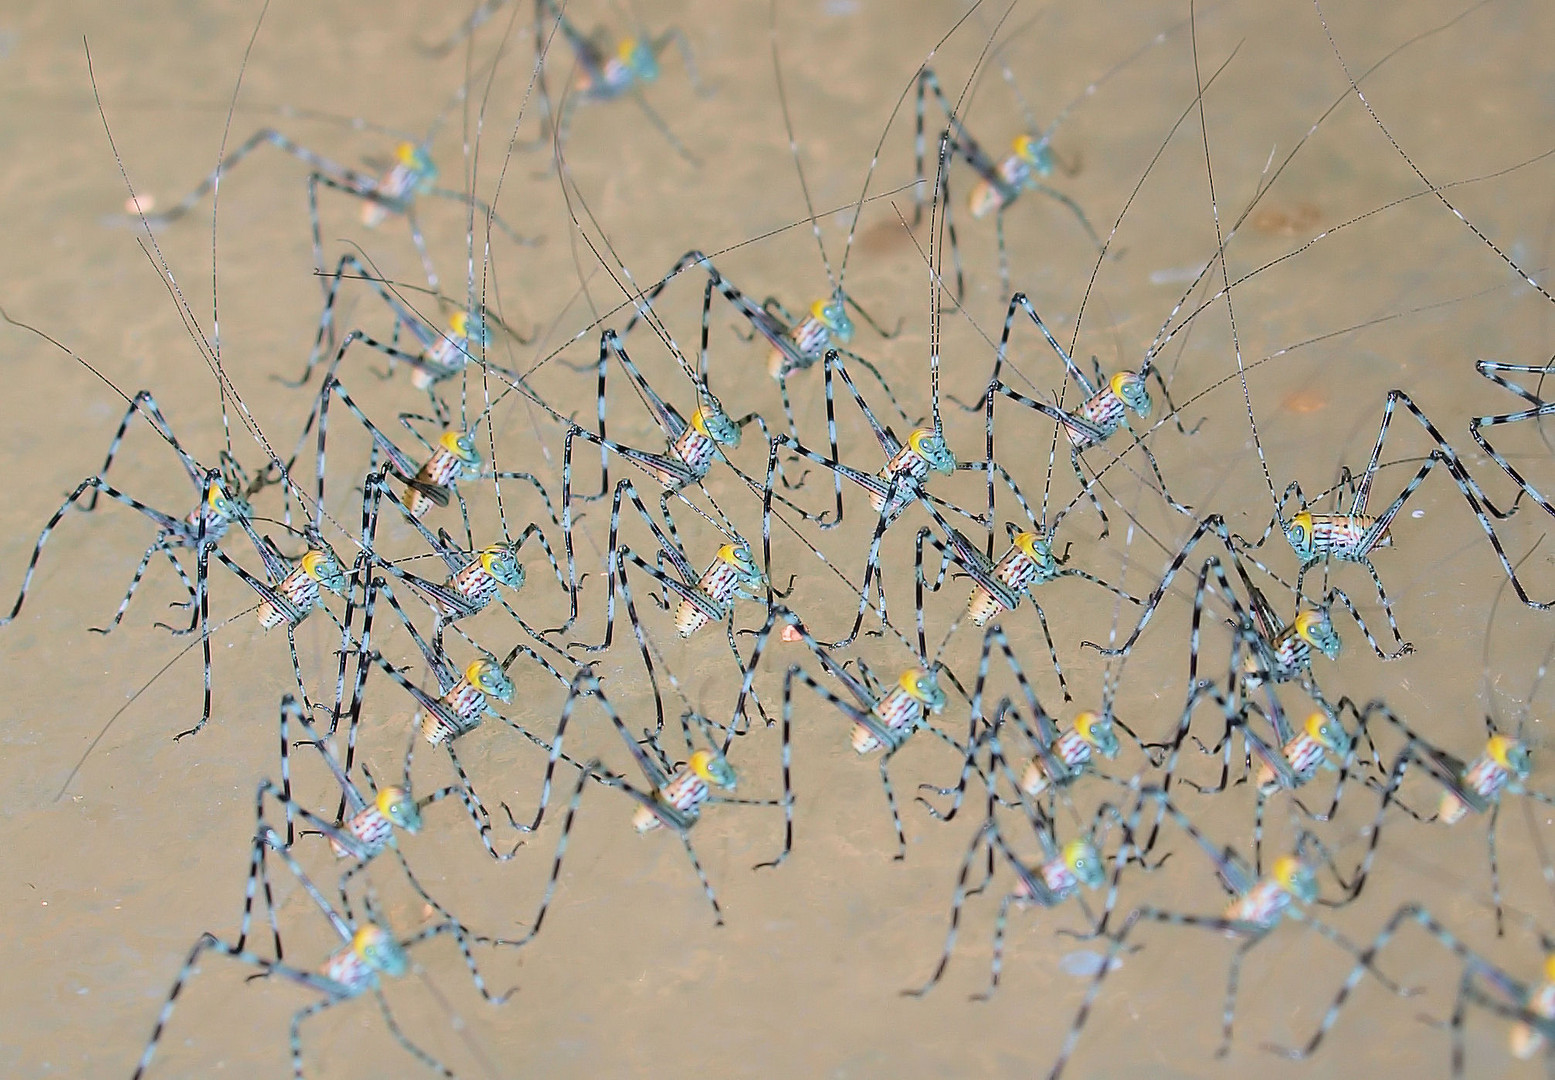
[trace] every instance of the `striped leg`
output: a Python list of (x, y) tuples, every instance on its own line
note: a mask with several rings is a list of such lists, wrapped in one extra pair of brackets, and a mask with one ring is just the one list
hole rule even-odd
[(529, 943), (539, 933), (557, 886), (571, 831), (585, 785), (592, 779), (599, 779), (595, 774), (600, 764), (598, 759), (591, 759), (581, 766), (579, 777), (568, 804), (559, 835), (548, 880), (534, 917), (527, 932), (520, 938), (510, 940), (471, 935), (471, 940), (482, 944), (503, 945), (520, 947)]
[(1146, 600), (1139, 622), (1122, 645), (1115, 647), (1104, 647), (1087, 640), (1081, 642), (1082, 646), (1094, 648), (1103, 656), (1124, 656), (1128, 654), (1164, 597), (1174, 576), (1186, 562), (1189, 555), (1198, 542), (1212, 532), (1220, 538), (1228, 550), (1232, 550), (1232, 541), (1223, 519), (1218, 515), (1211, 515), (1201, 521), (1170, 563), (1161, 581)]
[(922, 997), (940, 981), (951, 957), (959, 927), (962, 909), (969, 891), (967, 885), (973, 865), (980, 850), (986, 845), (992, 850), (988, 838), (989, 832), (995, 827), (991, 819), (981, 826), (971, 839), (961, 865), (952, 899), (948, 930), (941, 956), (928, 981), (919, 987), (900, 991), (905, 996)]
[(590, 669), (582, 668), (571, 682), (555, 732), (550, 742), (550, 751), (536, 812), (532, 821), (526, 825), (517, 821), (507, 803), (502, 804), (511, 826), (521, 833), (532, 833), (539, 829), (547, 808), (557, 763), (560, 759), (582, 768), (563, 753), (565, 732), (578, 701), (584, 697), (595, 697), (619, 730), (626, 730), (612, 706), (599, 692), (598, 680)]
[(1555, 373), (1551, 365), (1521, 365), (1482, 360), (1476, 362), (1476, 372), (1528, 402), (1533, 408), (1513, 413), (1471, 418), (1469, 432), (1481, 448), (1519, 487), (1520, 491), (1506, 511), (1500, 510), (1481, 492), (1482, 505), (1494, 518), (1504, 519), (1514, 514), (1524, 493), (1548, 513), (1555, 516), (1555, 506), (1544, 496), (1498, 451), (1491, 445), (1485, 435), (1487, 428), (1528, 420), (1539, 420), (1555, 412), (1555, 404), (1542, 401), (1538, 396), (1502, 377), (1499, 372), (1537, 374), (1543, 378)]
[[(156, 1048), (173, 1013), (177, 1000), (188, 981), (196, 972), (199, 958), (206, 952), (214, 952), (259, 969), (261, 974), (276, 975), (326, 995), (326, 1001), (309, 1007), (314, 1012), (343, 999), (340, 985), (314, 973), (286, 966), (220, 941), (209, 933), (204, 933), (190, 952), (176, 979), (168, 998), (159, 1013), (150, 1038), (137, 1065), (131, 1080), (140, 1080), (152, 1063)], [(293, 1043), (294, 1072), (300, 1076), (300, 1046), (294, 1034)]]
[[(1491, 972), (1497, 970), (1460, 941), (1424, 909), (1414, 904), (1406, 904), (1392, 915), (1369, 946), (1358, 952), (1358, 962), (1343, 982), (1324, 1014), (1318, 1028), (1306, 1043), (1298, 1047), (1290, 1047), (1269, 1043), (1264, 1044), (1265, 1050), (1293, 1060), (1302, 1060), (1313, 1054), (1335, 1022), (1354, 989), (1369, 970), (1376, 974), (1374, 965), (1377, 954), (1384, 948), (1402, 926), (1414, 922), (1457, 956), (1465, 964), (1465, 976), (1472, 970)], [(1455, 1012), (1458, 1023), (1454, 1030), (1461, 1030), (1462, 1013)], [(1464, 1000), (1460, 992), (1459, 1005)]]

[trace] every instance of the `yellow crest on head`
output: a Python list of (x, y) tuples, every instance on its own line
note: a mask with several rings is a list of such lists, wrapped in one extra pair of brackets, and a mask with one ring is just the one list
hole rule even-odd
[(931, 428), (920, 428), (913, 431), (908, 438), (908, 446), (922, 456), (922, 444), (925, 439), (936, 436), (937, 432)]
[(1502, 735), (1496, 735), (1489, 738), (1486, 747), (1486, 754), (1501, 767), (1507, 769), (1513, 768), (1509, 762), (1509, 754), (1521, 745), (1518, 740)]
[(712, 780), (710, 765), (717, 758), (713, 752), (704, 749), (693, 752), (688, 763), (692, 771), (703, 780)]
[(1310, 537), (1313, 532), (1313, 519), (1311, 513), (1303, 510), (1292, 517), (1290, 525), (1294, 528), (1301, 528)]
[(414, 166), (416, 163), (417, 149), (414, 144), (407, 142), (402, 142), (396, 149), (396, 159), (402, 164), (406, 166)]
[(743, 566), (745, 562), (741, 546), (733, 543), (727, 543), (718, 549), (716, 557), (719, 561), (736, 566)]
[(1314, 711), (1305, 719), (1304, 730), (1309, 736), (1323, 745), (1329, 745), (1329, 739), (1321, 732), (1329, 717), (1321, 711)]
[(471, 662), (464, 671), (464, 679), (472, 684), (477, 684), (482, 681), (482, 677), (491, 663), (483, 658)]
[(1031, 559), (1040, 562), (1046, 558), (1037, 546), (1041, 539), (1038, 534), (1031, 532), (1019, 532), (1013, 539), (1014, 546)]
[(462, 433), (449, 429), (439, 439), (439, 445), (449, 452), (460, 456), (464, 456), (464, 451), (460, 444)]
[(619, 59), (625, 62), (630, 62), (640, 46), (638, 39), (634, 38), (624, 38), (618, 43), (617, 54)]
[(377, 808), (383, 815), (388, 816), (394, 806), (407, 796), (405, 791), (399, 787), (390, 786), (379, 789), (374, 800)]
[(354, 953), (360, 958), (365, 960), (369, 951), (386, 940), (389, 936), (385, 930), (373, 924), (368, 924), (359, 928), (353, 936), (351, 946)]
[(449, 321), (450, 328), (455, 336), (466, 336), (469, 322), (469, 316), (467, 312), (459, 311), (453, 314)]
[(1027, 160), (1035, 160), (1037, 153), (1037, 140), (1028, 134), (1023, 134), (1016, 137), (1013, 141), (1013, 150), (1016, 155)]
[(300, 564), (306, 575), (315, 580), (320, 580), (320, 567), (331, 561), (329, 555), (322, 551), (313, 549), (306, 552), (300, 560)]
[(898, 686), (910, 696), (919, 701), (927, 701), (929, 695), (925, 693), (921, 685), (922, 681), (926, 678), (926, 673), (919, 669), (908, 669), (899, 677)]
[(700, 434), (706, 437), (710, 437), (702, 409), (699, 407), (693, 413), (690, 419), (691, 426)]
[(1074, 720), (1075, 731), (1088, 741), (1092, 729), (1102, 718), (1097, 712), (1087, 710), (1077, 714)]
[(224, 488), (219, 481), (213, 481), (210, 485), (207, 492), (206, 501), (207, 505), (213, 510), (221, 511), (217, 502), (227, 498)]
[(1293, 856), (1284, 856), (1275, 861), (1271, 871), (1272, 878), (1284, 889), (1288, 892), (1294, 892), (1294, 880), (1305, 871), (1305, 867), (1301, 860)]
[(1544, 977), (1546, 982), (1555, 983), (1555, 953), (1546, 957), (1544, 965)]
[(1322, 624), (1325, 620), (1321, 612), (1314, 610), (1304, 610), (1298, 613), (1294, 621), (1294, 627), (1298, 635), (1304, 640), (1309, 640), (1313, 628)]
[(1092, 853), (1092, 845), (1086, 840), (1077, 838), (1066, 843), (1062, 852), (1065, 863), (1073, 870), (1079, 861)]
[(1127, 371), (1120, 371), (1111, 376), (1108, 381), (1108, 385), (1114, 394), (1121, 396), (1124, 387), (1140, 380), (1135, 373)]

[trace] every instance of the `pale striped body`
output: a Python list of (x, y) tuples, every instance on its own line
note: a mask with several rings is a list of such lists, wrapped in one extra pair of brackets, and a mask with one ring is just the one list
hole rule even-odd
[[(892, 747), (900, 746), (912, 733), (923, 719), (924, 703), (899, 685), (893, 687), (871, 711), (892, 738)], [(874, 731), (862, 724), (854, 724), (851, 739), (853, 748), (860, 756), (882, 748), (882, 743)]]
[(1035, 796), (1040, 794), (1056, 779), (1061, 783), (1067, 782), (1090, 765), (1092, 758), (1092, 745), (1077, 731), (1071, 730), (1061, 734), (1051, 747), (1051, 753), (1067, 768), (1067, 774), (1061, 778), (1053, 778), (1047, 756), (1038, 756), (1032, 760), (1023, 774), (1021, 782), (1022, 789), (1029, 795)]
[[(1544, 1034), (1526, 1023), (1518, 1022), (1513, 1027), (1511, 1034), (1511, 1051), (1520, 1059), (1528, 1059), (1545, 1047), (1547, 1041)], [(1545, 982), (1535, 989), (1524, 1006), (1530, 1013), (1549, 1020), (1555, 1020), (1555, 982)]]
[[(688, 766), (683, 768), (672, 777), (655, 794), (656, 800), (668, 807), (672, 808), (689, 822), (693, 822), (699, 818), (702, 806), (708, 799), (711, 792), (707, 782)], [(634, 827), (640, 834), (662, 826), (662, 822), (647, 806), (639, 806), (633, 818)]]
[[(232, 519), (218, 510), (207, 499), (201, 501), (184, 519), (190, 529), (190, 537), (197, 535), (203, 523), (205, 541), (212, 543), (218, 542), (225, 537), (232, 523)], [(179, 539), (175, 535), (168, 538), (176, 542)], [(186, 541), (186, 546), (194, 546)]]
[(930, 471), (930, 463), (909, 444), (904, 446), (894, 454), (876, 476), (887, 485), (897, 479), (897, 488), (889, 510), (886, 509), (886, 496), (882, 493), (871, 493), (871, 504), (878, 513), (884, 511), (887, 518), (893, 518), (915, 500)]
[[(1080, 885), (1079, 880), (1063, 855), (1059, 854), (1037, 868), (1042, 883), (1052, 895), (1046, 899), (1052, 901), (1062, 900), (1075, 893)], [(1026, 898), (1028, 888), (1023, 880), (1017, 879), (1017, 893)]]
[(1290, 682), (1311, 668), (1311, 645), (1297, 633), (1297, 628), (1293, 625), (1284, 630), (1272, 643), (1266, 643), (1269, 647), (1260, 661), (1258, 657), (1248, 657), (1244, 662), (1244, 671), (1249, 685), (1258, 686), (1266, 678), (1276, 683)]
[(353, 855), (365, 859), (376, 855), (387, 847), (393, 835), (393, 825), (374, 802), (369, 804), (342, 825), (342, 829), (359, 842), (362, 850), (358, 853), (346, 850), (337, 840), (331, 838), (331, 846), (336, 857), (345, 857)]
[[(719, 612), (727, 611), (734, 598), (741, 575), (736, 567), (722, 559), (715, 559), (698, 580), (696, 587)], [(712, 617), (708, 610), (688, 599), (683, 598), (676, 610), (675, 623), (678, 634), (684, 639), (711, 621)]]
[(322, 975), (344, 988), (341, 997), (354, 997), (378, 985), (377, 973), (359, 954), (354, 943), (348, 943), (329, 957), (321, 969)]
[(299, 562), (273, 589), (284, 603), (279, 605), (268, 600), (263, 601), (258, 607), (256, 614), (263, 628), (269, 630), (285, 622), (295, 628), (319, 602), (321, 593), (320, 584)]
[[(1494, 804), (1511, 779), (1511, 772), (1485, 753), (1475, 760), (1464, 773), (1461, 781), (1464, 789), (1476, 796), (1486, 805)], [(1458, 822), (1473, 807), (1456, 794), (1450, 790), (1443, 793), (1438, 813), (1441, 820), (1448, 825)]]
[(980, 219), (1006, 206), (1030, 180), (1031, 166), (1017, 154), (1010, 154), (996, 167), (999, 183), (986, 178), (980, 179), (971, 190), (969, 197), (969, 209), (973, 216)]
[(774, 378), (785, 377), (795, 371), (807, 368), (820, 361), (832, 341), (832, 330), (824, 323), (812, 315), (807, 315), (784, 336), (789, 348), (774, 347), (769, 354), (768, 367)]
[[(575, 90), (580, 95), (599, 100), (606, 100), (617, 97), (630, 88), (637, 78), (636, 72), (626, 58), (618, 54), (610, 57), (595, 69), (580, 65), (574, 82)], [(622, 44), (623, 50), (634, 43), (628, 41)]]
[(1126, 404), (1110, 385), (1105, 385), (1095, 394), (1076, 409), (1074, 414), (1093, 425), (1099, 430), (1099, 435), (1077, 425), (1064, 424), (1065, 432), (1073, 448), (1077, 451), (1084, 451), (1111, 436), (1124, 423)]
[(1293, 898), (1290, 892), (1271, 876), (1260, 879), (1243, 895), (1232, 901), (1224, 910), (1223, 917), (1228, 922), (1246, 923), (1265, 929), (1273, 927), (1281, 918), (1290, 905)]
[(1362, 550), (1364, 536), (1377, 523), (1375, 518), (1359, 515), (1311, 514), (1313, 532), (1308, 545), (1314, 559), (1328, 557), (1351, 561), (1359, 561), (1367, 556), (1371, 548), (1392, 546), (1392, 535), (1386, 531), (1366, 550)]
[(990, 619), (1005, 611), (1012, 610), (1027, 587), (1039, 578), (1041, 565), (1014, 544), (993, 566), (991, 576), (1009, 589), (1009, 597), (1000, 597), (981, 584), (975, 585), (968, 602), (967, 615), (979, 628)]
[(422, 721), (421, 730), (426, 741), (434, 745), (450, 741), (472, 730), (479, 725), (487, 707), (486, 694), (463, 677), (438, 700), (438, 708), (429, 711)]
[[(478, 556), (448, 579), (446, 586), (460, 596), (476, 611), (482, 610), (495, 600), (499, 593), (499, 583), (486, 569)], [(448, 604), (438, 604), (438, 614), (445, 618), (454, 618), (469, 613), (453, 610)]]
[(418, 471), (412, 485), (407, 486), (405, 500), (407, 508), (413, 517), (420, 519), (437, 503), (419, 488), (423, 486), (451, 489), (464, 471), (465, 461), (440, 444)]
[[(718, 455), (718, 446), (716, 442), (697, 428), (696, 423), (687, 426), (668, 448), (669, 455), (684, 464), (693, 479), (698, 480), (705, 477)], [(679, 486), (685, 478), (646, 462), (639, 462), (645, 470), (663, 485), (672, 488)]]
[(423, 367), (414, 368), (411, 377), (412, 385), (419, 389), (428, 389), (435, 383), (454, 376), (466, 367), (470, 360), (470, 341), (466, 336), (450, 333), (439, 337), (436, 341), (422, 356)]
[[(1305, 782), (1313, 776), (1325, 758), (1327, 747), (1306, 731), (1302, 731), (1289, 740), (1283, 748), (1282, 753), (1298, 782)], [(1255, 782), (1263, 794), (1270, 794), (1277, 787), (1274, 769), (1266, 762), (1260, 762)]]
[[(423, 179), (423, 171), (415, 165), (401, 160), (381, 177), (373, 189), (373, 193), (392, 203), (403, 203)], [(385, 220), (393, 207), (384, 205), (381, 201), (364, 200), (361, 210), (361, 223), (368, 228), (375, 228)]]

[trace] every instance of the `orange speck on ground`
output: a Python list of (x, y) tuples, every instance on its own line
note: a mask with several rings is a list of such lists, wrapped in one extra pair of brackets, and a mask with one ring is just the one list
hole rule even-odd
[(1306, 232), (1316, 227), (1322, 215), (1318, 207), (1309, 203), (1299, 203), (1289, 207), (1270, 207), (1260, 210), (1251, 217), (1252, 228), (1261, 233), (1288, 237)]
[(1328, 407), (1328, 399), (1322, 392), (1315, 389), (1301, 389), (1288, 394), (1281, 400), (1281, 407), (1283, 411), (1300, 415), (1313, 414)]

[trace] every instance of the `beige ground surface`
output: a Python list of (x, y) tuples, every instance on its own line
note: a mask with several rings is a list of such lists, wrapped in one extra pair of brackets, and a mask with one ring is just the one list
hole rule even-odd
[[(389, 989), (403, 1028), (465, 1076), (1028, 1076), (1046, 1071), (1086, 984), (1060, 970), (1076, 911), (1014, 915), (1002, 991), (981, 1004), (995, 900), (974, 898), (946, 981), (923, 1001), (898, 996), (932, 971), (970, 819), (941, 827), (907, 804), (908, 859), (898, 864), (873, 764), (854, 759), (842, 720), (805, 698), (795, 714), (796, 848), (782, 869), (752, 871), (782, 840), (776, 811), (717, 807), (695, 837), (729, 920), (717, 928), (673, 836), (632, 836), (624, 797), (589, 792), (545, 933), (521, 954), (481, 954), (489, 979), (519, 991), (501, 1010), (479, 1001), (447, 941), (417, 951), (425, 974)], [(275, 773), (275, 703), (292, 683), (283, 642), (244, 617), (215, 634), (216, 719), (197, 739), (170, 741), (199, 715), (199, 655), (151, 624), (178, 588), (162, 564), (112, 636), (86, 632), (108, 618), (153, 530), (125, 506), (66, 518), (48, 547), (23, 616), (0, 633), (5, 721), (0, 738), (0, 1072), (8, 1076), (128, 1076), (187, 948), (202, 930), (235, 934), (256, 780)], [(156, 265), (128, 230), (103, 225), (128, 197), (92, 98), (83, 35), (114, 141), (136, 190), (166, 206), (213, 164), (257, 7), (152, 1), (0, 6), (0, 305), (68, 345), (126, 392), (149, 387), (192, 452), (209, 463), (223, 446), (216, 385)], [(1295, 251), (1234, 291), (1237, 339), (1248, 362), (1287, 349), (1248, 379), (1272, 480), (1320, 488), (1366, 459), (1386, 389), (1405, 386), (1462, 450), (1468, 417), (1517, 404), (1472, 371), (1475, 359), (1546, 360), (1552, 308), (1430, 195), (1351, 96), (1323, 121), (1226, 249), (1233, 278)], [(1159, 31), (1169, 35), (1076, 105), (1054, 140), (1076, 173), (1056, 179), (1105, 234), (1138, 187), (1089, 293), (1094, 250), (1057, 202), (1023, 198), (1006, 220), (1015, 279), (1082, 357), (1133, 366), (1216, 241), (1197, 115), (1166, 139), (1196, 93), (1185, 3), (1016, 4), (965, 113), (978, 137), (998, 149), (1023, 123), (999, 60), (1041, 123)], [(764, 4), (642, 3), (646, 24), (684, 28), (710, 95), (697, 97), (673, 57), (647, 98), (702, 163), (681, 161), (630, 102), (579, 108), (566, 151), (574, 212), (646, 283), (690, 246), (719, 252), (805, 217), (773, 79)], [(1317, 1061), (1296, 1068), (1258, 1049), (1311, 1031), (1348, 961), (1310, 931), (1286, 926), (1250, 955), (1231, 1056), (1213, 1060), (1229, 942), (1190, 930), (1157, 929), (1107, 984), (1071, 1076), (1447, 1075), (1448, 1039), (1415, 1018), (1449, 1013), (1457, 972), (1437, 947), (1412, 937), (1389, 970), (1427, 993), (1403, 1003), (1368, 984)], [(1364, 83), (1377, 110), (1422, 171), (1510, 258), (1541, 273), (1550, 253), (1551, 14), (1542, 4), (1494, 0), (1398, 54)], [(1489, 622), (1501, 570), (1447, 478), (1434, 476), (1376, 559), (1416, 655), (1382, 665), (1347, 620), (1345, 656), (1319, 673), (1330, 694), (1381, 695), (1443, 746), (1472, 756), (1488, 709), (1514, 726), (1550, 637), (1548, 619), (1507, 600)], [(473, 49), (430, 60), (414, 47), (453, 29), (458, 13), (405, 3), (313, 5), (277, 0), (258, 28), (229, 142), (266, 123), (349, 165), (389, 155), (394, 138), (276, 110), (321, 110), (420, 135), (495, 48), (511, 11), (498, 12)], [(779, 6), (779, 40), (796, 135), (817, 209), (851, 204), (889, 120), (871, 195), (911, 181), (912, 99), (891, 110), (962, 5), (806, 0)], [(570, 221), (562, 189), (539, 153), (506, 154), (533, 53), (522, 9), (484, 115), (453, 109), (433, 146), (450, 187), (470, 184), (541, 247), (493, 238), (487, 301), (534, 344), (500, 343), (501, 363), (527, 369), (591, 321), (622, 298)], [(290, 450), (309, 398), (270, 379), (300, 371), (318, 318), (300, 163), (264, 149), (223, 183), (215, 259), (224, 368), (275, 447)], [(1205, 77), (1231, 58), (1207, 95), (1208, 139), (1223, 226), (1347, 88), (1314, 7), (1299, 0), (1232, 0), (1200, 10), (1197, 43)], [(24, 330), (1, 330), (0, 458), (7, 472), (0, 582), (15, 586), (41, 523), (100, 461), (123, 401), (83, 367)], [(1365, 939), (1402, 900), (1421, 900), (1523, 979), (1538, 974), (1538, 940), (1517, 917), (1495, 942), (1482, 821), (1389, 828), (1375, 885), (1334, 923)], [(310, 997), (209, 958), (181, 1002), (154, 1068), (161, 1076), (284, 1075), (287, 1018)], [(913, 411), (927, 409), (928, 274), (899, 220), (913, 205), (902, 191), (866, 206), (845, 279), (852, 294), (903, 333), (890, 343), (859, 337)], [(486, 861), (466, 821), (444, 805), (405, 850), (427, 887), (476, 928), (512, 933), (532, 916), (556, 824), (504, 867)], [(1154, 441), (1174, 494), (1248, 532), (1271, 510), (1234, 382), (1183, 407), (1200, 434)], [(1118, 713), (1152, 738), (1166, 736), (1183, 699), (1188, 603), (1179, 586), (1124, 669)], [(975, 396), (1002, 316), (991, 225), (959, 214), (970, 313), (944, 316), (945, 383)], [(354, 1002), (304, 1028), (308, 1076), (417, 1075), (371, 1005)], [(1352, 72), (1463, 12), (1455, 3), (1335, 3), (1324, 9)], [(799, 226), (718, 257), (731, 280), (799, 307), (827, 286), (809, 229)], [(1097, 589), (1065, 581), (1043, 601), (1078, 702), (1096, 702), (1104, 669), (1077, 641), (1106, 634), (1113, 607)], [(1100, 544), (1088, 510), (1064, 524), (1074, 563), (1147, 591), (1170, 556), (1113, 509), (1114, 535)], [(1236, 368), (1225, 306), (1215, 305), (1162, 356), (1180, 405)], [(717, 634), (684, 645), (651, 607), (645, 618), (692, 702), (726, 715), (735, 673)], [(728, 310), (714, 308), (714, 385), (731, 408), (781, 416), (758, 346), (739, 341)], [(482, 794), (532, 805), (542, 755), (497, 729), (460, 744)], [(212, 332), (210, 204), (157, 237), (200, 333)], [(390, 277), (415, 284), (420, 268), (399, 222), (365, 231), (351, 202), (324, 196), (326, 252), (358, 242)], [(1123, 901), (1212, 913), (1222, 902), (1202, 857), (1182, 839), (1167, 871), (1128, 883)], [(181, 515), (191, 494), (171, 453), (139, 429), (114, 468), (118, 486)], [(1555, 927), (1525, 812), (1515, 801), (1500, 826), (1509, 905)], [(558, 491), (560, 438), (510, 401), (494, 412), (502, 468), (533, 470)], [(854, 601), (781, 531), (774, 563), (801, 575), (792, 602), (824, 634), (841, 634)], [(362, 746), (377, 775), (393, 773), (410, 707), (382, 678), (370, 684)], [(1042, 491), (1051, 424), (1002, 409), (1000, 456), (1029, 491)], [(977, 10), (931, 60), (953, 94), (971, 77), (1003, 10)], [(341, 421), (331, 435), (331, 515), (352, 527), (365, 441)], [(1214, 838), (1246, 848), (1254, 800), (1247, 788), (1182, 803)], [(289, 956), (310, 965), (330, 941), (305, 894), (279, 880)], [(1190, 529), (1119, 466), (1108, 486), (1168, 550)], [(466, 217), (446, 203), (422, 219), (444, 279), (462, 293)], [(579, 636), (600, 636), (605, 510), (593, 507), (577, 532), (590, 577)], [(651, 707), (629, 637), (599, 667), (635, 727)], [(731, 752), (751, 795), (778, 791), (776, 736), (760, 731)], [(884, 548), (894, 622), (910, 627), (912, 527), (899, 525)], [(955, 775), (955, 754), (926, 739), (895, 760), (898, 792)], [(1501, 1024), (1479, 1016), (1468, 1029), (1472, 1076), (1514, 1075)], [(521, 667), (513, 717), (546, 731), (564, 691)], [(1045, 699), (1058, 697), (1030, 607), (1004, 621)], [(562, 409), (591, 415), (593, 378), (550, 363), (536, 383)], [(401, 375), (381, 385), (358, 366), (348, 378), (376, 417), (421, 403)], [(693, 348), (701, 282), (684, 280), (662, 305), (670, 333)], [(1358, 791), (1329, 831), (1353, 863), (1376, 800)], [(861, 513), (822, 546), (857, 581), (869, 526)], [(389, 920), (407, 930), (423, 916), (390, 866), (374, 874)], [(1016, 357), (1037, 388), (1059, 389), (1058, 364), (1022, 325)], [(613, 390), (611, 427), (625, 442), (658, 445), (645, 410)], [(552, 626), (566, 606), (532, 560), (525, 613)], [(298, 636), (311, 679), (332, 666), (335, 641), (316, 618)], [(666, 350), (643, 336), (633, 354), (686, 405)], [(1548, 486), (1548, 451), (1531, 429), (1503, 441)], [(823, 432), (819, 379), (793, 384), (806, 438)], [(759, 509), (725, 473), (709, 489), (750, 530)], [(225, 570), (212, 570), (214, 613), (223, 619), (251, 602)], [(1548, 520), (1526, 512), (1503, 530), (1514, 559), (1534, 545)], [(361, 291), (346, 298), (344, 322), (388, 332), (377, 302)], [(593, 720), (578, 740), (626, 769), (621, 743)], [(1344, 566), (1335, 579), (1381, 624), (1365, 572)], [(875, 468), (874, 446), (849, 412), (843, 456)], [(978, 423), (947, 406), (950, 443), (975, 457)], [(858, 649), (881, 671), (910, 660), (889, 635)], [(966, 678), (976, 669), (977, 638), (963, 629), (945, 657)], [(1541, 547), (1523, 568), (1536, 596), (1549, 593), (1551, 552)], [(1387, 457), (1419, 457), (1430, 445), (1401, 421)], [(955, 616), (959, 583), (929, 605), (936, 638)], [(135, 694), (62, 797), (54, 797), (89, 742)], [(849, 215), (822, 215), (829, 255), (838, 264)], [(475, 632), (504, 651), (516, 631), (495, 612)], [(809, 658), (782, 645), (760, 685), (775, 704), (781, 663)], [(422, 754), (417, 788), (446, 783), (447, 763)], [(498, 528), (490, 491), (474, 499), (478, 536)], [(540, 508), (505, 486), (509, 521), (527, 522)], [(691, 523), (686, 542), (701, 563), (718, 535)], [(299, 762), (300, 785), (323, 806), (328, 781)], [(401, 664), (415, 659), (409, 639), (385, 632), (381, 646)], [(1379, 498), (1400, 490), (1408, 464), (1378, 475)], [(629, 17), (579, 0), (578, 23)], [(252, 468), (263, 452), (239, 429), (232, 445)], [(1289, 842), (1283, 806), (1270, 814), (1272, 846)], [(330, 883), (327, 855), (305, 845), (303, 859)], [(735, 459), (755, 471), (763, 455), (753, 436)], [(975, 501), (976, 483), (962, 476), (943, 492)], [(1216, 764), (1192, 755), (1186, 770), (1207, 782)], [(593, 360), (589, 334), (562, 359)], [(1075, 490), (1061, 460), (1054, 498)], [(826, 497), (813, 473), (805, 505)]]

